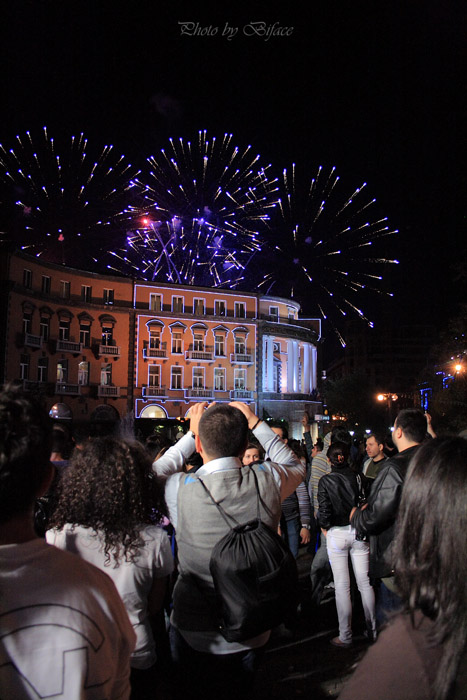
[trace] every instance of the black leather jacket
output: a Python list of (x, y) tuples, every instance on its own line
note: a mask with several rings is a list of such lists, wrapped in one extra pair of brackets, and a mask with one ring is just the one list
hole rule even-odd
[[(332, 468), (331, 473), (322, 476), (318, 485), (318, 494), (319, 510), (318, 514), (319, 526), (326, 530), (334, 526), (342, 526), (349, 525), (349, 517), (351, 509), (358, 504), (359, 490), (356, 474), (347, 466), (340, 468)], [(362, 475), (360, 475), (364, 492), (367, 496), (369, 488), (368, 480)]]
[(372, 484), (367, 506), (365, 510), (358, 509), (353, 516), (351, 524), (360, 532), (370, 536), (370, 567), (369, 572), (371, 578), (381, 578), (393, 575), (393, 568), (391, 558), (391, 547), (395, 532), (395, 525), (404, 482), (410, 460), (418, 449), (418, 445), (409, 448), (388, 459)]

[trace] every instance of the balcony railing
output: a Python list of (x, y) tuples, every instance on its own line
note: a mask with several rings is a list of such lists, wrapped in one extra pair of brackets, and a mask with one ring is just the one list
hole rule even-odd
[(167, 358), (167, 353), (166, 348), (152, 348), (147, 347), (143, 348), (143, 357), (146, 358)]
[(102, 385), (98, 385), (98, 397), (116, 397), (120, 396), (120, 387), (116, 386)]
[(230, 362), (233, 364), (252, 364), (253, 362), (253, 358), (252, 354), (244, 353), (231, 353), (230, 358)]
[(42, 382), (30, 380), (23, 380), (23, 387), (24, 391), (30, 391), (34, 392), (41, 391), (45, 391), (46, 387), (46, 382)]
[(195, 360), (213, 362), (214, 360), (214, 356), (212, 351), (204, 351), (190, 350), (186, 352), (185, 356), (187, 360)]
[(185, 390), (185, 397), (188, 398), (214, 399), (213, 388), (190, 388)]
[(163, 398), (167, 397), (167, 392), (165, 387), (143, 386), (142, 389), (142, 393), (143, 397), (150, 398)]
[(56, 340), (56, 351), (69, 352), (74, 354), (78, 354), (82, 352), (83, 348), (83, 344), (78, 342), (74, 342), (66, 340)]
[(55, 385), (55, 393), (63, 395), (79, 395), (81, 392), (81, 386), (77, 384), (71, 384), (64, 382), (57, 382)]
[(42, 344), (42, 337), (28, 333), (24, 333), (24, 345), (30, 347), (37, 348), (41, 348)]
[(231, 390), (230, 395), (231, 399), (238, 400), (249, 400), (253, 399), (253, 392), (252, 390), (240, 389), (234, 389), (236, 390)]
[(120, 356), (121, 352), (121, 348), (118, 346), (104, 345), (100, 344), (99, 347), (99, 355), (113, 356), (116, 357)]

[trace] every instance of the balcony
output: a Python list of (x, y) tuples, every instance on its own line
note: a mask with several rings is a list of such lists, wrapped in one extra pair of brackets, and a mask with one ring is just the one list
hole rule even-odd
[(231, 364), (253, 364), (253, 358), (252, 354), (244, 353), (230, 353), (230, 360)]
[(64, 382), (57, 382), (55, 385), (55, 393), (61, 395), (66, 395), (70, 396), (75, 395), (80, 395), (81, 391), (81, 386), (77, 384), (71, 384)]
[(74, 354), (78, 354), (82, 353), (83, 349), (83, 344), (78, 342), (74, 342), (67, 340), (56, 340), (56, 351), (69, 352)]
[(167, 398), (167, 392), (165, 387), (143, 386), (142, 389), (142, 394), (144, 398)]
[(205, 400), (207, 399), (212, 400), (214, 397), (214, 393), (212, 388), (190, 388), (185, 390), (185, 398), (195, 398)]
[(24, 333), (24, 346), (35, 348), (37, 349), (42, 347), (42, 337), (28, 333)]
[(206, 351), (190, 350), (185, 352), (185, 356), (186, 360), (192, 360), (201, 361), (214, 362), (214, 355), (212, 351)]
[(98, 385), (98, 397), (120, 397), (120, 387), (107, 385)]
[(160, 358), (167, 359), (167, 353), (165, 343), (162, 348), (157, 348), (143, 347), (143, 355), (144, 359), (156, 358)]
[(121, 355), (121, 348), (118, 346), (104, 345), (100, 344), (99, 347), (99, 355), (107, 356), (118, 357)]
[(42, 382), (30, 380), (23, 380), (23, 390), (33, 392), (45, 391), (47, 386), (46, 382)]
[(233, 400), (252, 400), (253, 398), (253, 392), (252, 390), (240, 389), (234, 389), (236, 390), (231, 390), (230, 394), (230, 398)]

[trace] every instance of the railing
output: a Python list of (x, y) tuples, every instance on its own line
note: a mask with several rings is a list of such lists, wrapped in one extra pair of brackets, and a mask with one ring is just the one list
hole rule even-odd
[(66, 340), (56, 340), (56, 351), (70, 352), (76, 354), (81, 353), (83, 348), (83, 344)]
[(23, 389), (26, 391), (32, 391), (36, 392), (41, 390), (45, 390), (46, 386), (46, 382), (42, 382), (30, 380), (23, 380)]
[(253, 357), (251, 354), (245, 353), (232, 353), (230, 356), (230, 362), (233, 364), (252, 364), (253, 362)]
[(80, 385), (76, 384), (70, 384), (63, 382), (57, 382), (55, 385), (55, 394), (72, 395), (78, 395), (81, 393), (81, 389)]
[(144, 386), (142, 388), (142, 393), (143, 397), (167, 397), (166, 387)]
[(190, 388), (185, 390), (185, 397), (194, 398), (212, 399), (214, 396), (212, 388)]
[(236, 390), (231, 390), (230, 395), (231, 399), (239, 400), (248, 399), (248, 400), (253, 399), (253, 392), (252, 390), (240, 389), (234, 389)]
[(40, 348), (41, 348), (42, 344), (42, 337), (28, 333), (24, 333), (24, 345), (29, 347)]
[(214, 361), (213, 352), (205, 351), (199, 351), (191, 350), (186, 352), (185, 356), (187, 360)]
[(100, 385), (98, 387), (98, 397), (116, 397), (120, 396), (120, 387), (116, 386)]
[(146, 358), (167, 358), (167, 352), (165, 348), (161, 349), (151, 348), (143, 348), (143, 357)]
[(99, 347), (99, 355), (116, 356), (120, 356), (121, 352), (121, 348), (118, 346), (104, 345), (100, 344)]

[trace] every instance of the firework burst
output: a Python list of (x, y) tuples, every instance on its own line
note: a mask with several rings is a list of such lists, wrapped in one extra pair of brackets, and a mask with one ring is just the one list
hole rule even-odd
[(279, 217), (271, 223), (268, 245), (264, 250), (264, 278), (257, 288), (269, 294), (280, 294), (297, 298), (304, 306), (330, 323), (343, 346), (345, 342), (338, 328), (346, 314), (354, 314), (373, 326), (362, 307), (367, 294), (393, 295), (380, 288), (384, 268), (399, 261), (388, 259), (377, 251), (384, 239), (398, 232), (389, 228), (387, 219), (376, 216), (375, 199), (366, 199), (366, 182), (346, 196), (334, 168), (327, 172), (320, 166), (315, 176), (305, 189), (296, 183), (296, 170), (294, 164), (290, 171), (284, 170), (278, 208)]
[(107, 250), (114, 242), (116, 226), (128, 201), (131, 180), (139, 174), (122, 156), (115, 153), (113, 146), (106, 146), (95, 156), (87, 154), (88, 142), (82, 134), (65, 143), (56, 144), (44, 128), (40, 138), (34, 141), (30, 133), (17, 137), (13, 149), (0, 145), (0, 180), (2, 184), (2, 224), (8, 231), (9, 237), (19, 242), (25, 251), (49, 261), (86, 267), (95, 263), (102, 250)]
[(128, 233), (126, 249), (113, 251), (114, 261), (111, 268), (139, 275), (146, 279), (209, 286), (247, 287), (251, 260), (260, 253), (262, 246), (261, 233), (277, 200), (278, 182), (268, 177), (269, 164), (265, 168), (249, 146), (243, 149), (234, 145), (232, 135), (225, 134), (222, 139), (208, 138), (206, 131), (200, 131), (196, 143), (170, 139), (170, 148), (161, 150), (160, 156), (147, 158), (150, 168), (147, 183), (138, 178), (134, 182), (143, 197), (140, 206), (130, 208), (127, 213), (134, 217), (135, 228)]

